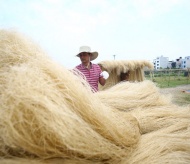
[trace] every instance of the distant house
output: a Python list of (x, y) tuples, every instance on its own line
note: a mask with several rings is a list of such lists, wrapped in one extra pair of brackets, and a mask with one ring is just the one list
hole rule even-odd
[(190, 56), (186, 56), (185, 58), (186, 60), (190, 60)]
[(190, 69), (190, 60), (187, 60), (186, 63), (186, 68)]
[(180, 59), (176, 59), (176, 68), (181, 68), (182, 64), (182, 57), (178, 58)]
[(167, 57), (159, 56), (161, 57), (157, 57), (157, 58), (153, 60), (154, 68), (155, 70), (164, 69), (162, 68), (167, 68), (168, 66), (168, 57)]
[(186, 66), (187, 62), (186, 59), (182, 59), (182, 63), (181, 68), (183, 68), (181, 69), (186, 68), (187, 64)]
[(184, 61), (183, 62), (183, 67), (186, 68), (190, 68), (190, 56), (186, 56)]
[(168, 61), (168, 57), (166, 57), (160, 56), (153, 60), (154, 68), (156, 70), (168, 68), (173, 69), (171, 68), (176, 68), (183, 69), (190, 68), (190, 56), (186, 56), (184, 59), (181, 57), (180, 57), (174, 61), (175, 60), (171, 61)]
[(173, 61), (168, 61), (167, 68), (170, 68), (171, 70), (172, 66)]
[(183, 60), (181, 57), (178, 59), (176, 59), (177, 63), (178, 63), (178, 67), (176, 68), (187, 69), (185, 68), (190, 68), (190, 56), (186, 56)]

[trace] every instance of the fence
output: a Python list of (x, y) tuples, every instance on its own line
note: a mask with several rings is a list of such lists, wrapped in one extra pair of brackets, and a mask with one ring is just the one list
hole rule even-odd
[(154, 82), (158, 83), (160, 87), (171, 87), (175, 86), (180, 85), (190, 84), (190, 69), (160, 69), (162, 70), (146, 71), (145, 72), (145, 78), (153, 81)]

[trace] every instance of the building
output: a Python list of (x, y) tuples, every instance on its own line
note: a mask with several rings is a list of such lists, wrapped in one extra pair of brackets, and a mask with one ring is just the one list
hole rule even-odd
[(181, 57), (178, 59), (176, 59), (177, 63), (177, 67), (175, 68), (187, 69), (185, 68), (190, 68), (190, 56), (186, 56), (183, 60)]
[(183, 68), (182, 65), (183, 61), (182, 57), (178, 57), (180, 58), (176, 59), (176, 68), (180, 69)]
[(182, 68), (190, 68), (190, 56), (186, 56), (183, 60), (182, 58)]
[(167, 68), (170, 68), (171, 70), (172, 66), (173, 61), (168, 61)]
[(161, 57), (157, 57), (157, 58), (153, 60), (154, 68), (156, 70), (163, 69), (168, 67), (168, 57), (167, 57), (159, 56)]
[(190, 60), (190, 56), (186, 56), (185, 58), (186, 60)]
[(186, 59), (182, 59), (182, 63), (181, 67), (182, 69), (186, 68), (187, 65), (185, 64), (187, 64)]

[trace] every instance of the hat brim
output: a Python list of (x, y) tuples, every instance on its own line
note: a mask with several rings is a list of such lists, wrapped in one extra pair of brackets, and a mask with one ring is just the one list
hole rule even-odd
[[(88, 52), (91, 53), (90, 57), (90, 61), (95, 60), (98, 56), (98, 52)], [(80, 54), (79, 56), (80, 53), (76, 55), (78, 57), (80, 57)]]
[(98, 52), (92, 52), (90, 57), (90, 61), (95, 60), (98, 56)]

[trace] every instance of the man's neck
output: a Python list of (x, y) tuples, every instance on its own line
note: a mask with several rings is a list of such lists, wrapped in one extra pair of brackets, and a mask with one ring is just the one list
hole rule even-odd
[(90, 69), (90, 62), (86, 63), (82, 63), (82, 66), (83, 64), (86, 68)]

